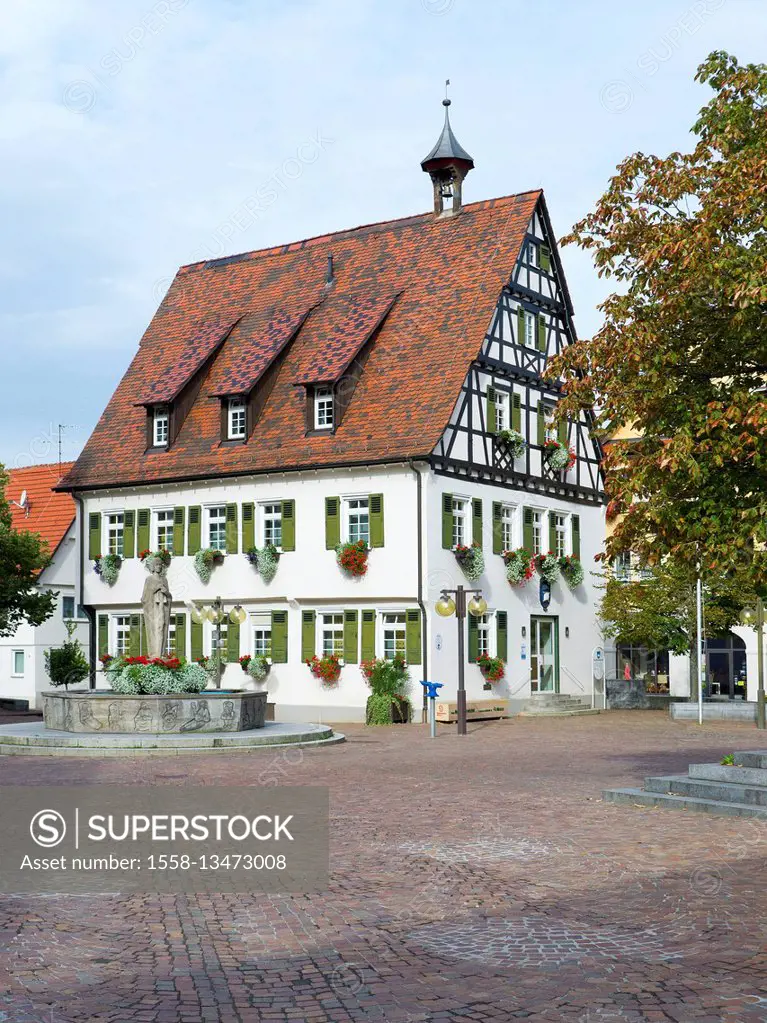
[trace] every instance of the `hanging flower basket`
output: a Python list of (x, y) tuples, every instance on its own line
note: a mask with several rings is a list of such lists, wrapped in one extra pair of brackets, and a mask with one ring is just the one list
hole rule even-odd
[(559, 565), (562, 576), (570, 589), (575, 589), (583, 582), (585, 573), (582, 565), (579, 559), (573, 555), (568, 555), (559, 559)]
[(480, 545), (475, 543), (470, 546), (458, 545), (454, 548), (454, 553), (456, 560), (469, 581), (474, 581), (480, 578), (484, 571), (485, 566), (483, 553)]
[(269, 661), (263, 655), (258, 655), (250, 659), (247, 671), (248, 675), (257, 682), (263, 682), (269, 673), (271, 665)]
[(574, 450), (566, 445), (554, 439), (549, 439), (544, 442), (543, 451), (544, 457), (552, 470), (559, 471), (563, 470), (567, 471), (575, 464), (576, 458), (576, 454)]
[(324, 655), (321, 659), (315, 655), (311, 659), (307, 659), (306, 662), (312, 674), (319, 679), (324, 687), (331, 688), (337, 684), (340, 678), (341, 671), (341, 667), (339, 659), (336, 655)]
[(199, 551), (195, 554), (194, 561), (195, 570), (203, 583), (208, 583), (212, 575), (214, 567), (223, 563), (224, 555), (220, 550), (212, 548), (207, 548)]
[(368, 561), (369, 549), (367, 543), (363, 540), (351, 543), (339, 544), (336, 548), (337, 560), (340, 567), (350, 575), (356, 577), (361, 577), (366, 574), (368, 567)]
[(485, 680), (485, 688), (490, 688), (491, 685), (501, 680), (505, 674), (505, 663), (503, 659), (499, 657), (491, 657), (486, 654), (479, 654), (476, 661)]
[(139, 553), (139, 558), (146, 567), (148, 571), (152, 571), (152, 565), (158, 563), (166, 570), (171, 562), (172, 556), (170, 551), (163, 549), (157, 551), (153, 551), (147, 549)]
[(94, 563), (94, 571), (102, 580), (110, 586), (114, 585), (117, 580), (121, 566), (123, 561), (122, 557), (116, 554), (108, 554), (105, 556), (99, 555), (96, 556)]
[(552, 584), (558, 578), (560, 571), (560, 561), (553, 552), (547, 552), (549, 553), (536, 555), (534, 559), (535, 568), (541, 577)]
[(496, 436), (499, 441), (502, 442), (509, 453), (514, 458), (520, 457), (524, 454), (527, 445), (523, 434), (518, 431), (509, 429), (499, 430)]
[(268, 543), (261, 549), (254, 547), (249, 548), (246, 555), (250, 563), (259, 573), (265, 582), (270, 582), (274, 577), (276, 573), (280, 556), (280, 552), (274, 544)]
[(534, 573), (534, 567), (531, 553), (525, 547), (512, 551), (504, 551), (502, 555), (506, 568), (506, 575), (510, 584), (516, 586), (522, 585), (531, 579)]

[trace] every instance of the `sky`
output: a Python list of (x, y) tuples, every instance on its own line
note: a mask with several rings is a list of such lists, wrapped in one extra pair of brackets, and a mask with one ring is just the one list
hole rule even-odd
[[(649, 0), (630, 4), (607, 0), (263, 0), (119, 0), (25, 0), (0, 14), (0, 189), (4, 243), (0, 259), (0, 460), (10, 468), (57, 460), (60, 423), (63, 459), (76, 458), (113, 392), (179, 265), (431, 210), (431, 184), (419, 165), (441, 131), (445, 78), (451, 79), (452, 128), (477, 165), (463, 186), (465, 203), (542, 187), (559, 238), (594, 206), (619, 160), (638, 150), (660, 154), (692, 147), (691, 124), (711, 92), (693, 80), (697, 66), (714, 49), (728, 50), (744, 62), (764, 60), (767, 14), (760, 0)], [(569, 246), (561, 252), (581, 337), (596, 332), (609, 283), (596, 277), (589, 255)]]

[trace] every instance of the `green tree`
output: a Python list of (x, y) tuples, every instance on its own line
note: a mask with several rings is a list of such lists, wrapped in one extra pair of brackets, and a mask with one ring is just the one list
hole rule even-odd
[(66, 625), (68, 640), (60, 647), (45, 651), (44, 655), (46, 671), (54, 687), (64, 686), (67, 691), (70, 684), (76, 685), (90, 675), (90, 665), (82, 650), (81, 645), (78, 640), (72, 638), (76, 625), (69, 621)]
[[(624, 645), (644, 646), (650, 649), (667, 649), (676, 654), (690, 653), (690, 693), (697, 696), (696, 591), (696, 573), (685, 566), (668, 561), (648, 569), (646, 577), (635, 581), (623, 582), (608, 574), (604, 575), (603, 596), (598, 610), (605, 634)], [(755, 598), (748, 588), (748, 573), (741, 572), (717, 576), (712, 585), (703, 587), (704, 629), (707, 636), (724, 635), (739, 621), (744, 608)]]
[(752, 583), (767, 579), (767, 393), (767, 65), (740, 64), (724, 52), (715, 52), (699, 67), (696, 78), (715, 91), (692, 127), (697, 139), (692, 151), (660, 157), (636, 152), (621, 163), (594, 211), (577, 224), (566, 240), (592, 251), (600, 276), (616, 279), (620, 288), (603, 303), (604, 325), (592, 339), (575, 343), (553, 362), (550, 374), (565, 381), (561, 414), (596, 408), (596, 428), (607, 436), (622, 426), (631, 426), (639, 438), (608, 444), (604, 462), (610, 511), (621, 515), (607, 548), (608, 556), (631, 548), (644, 558), (670, 556), (692, 568), (700, 561), (704, 579), (735, 561), (747, 561)]
[(56, 605), (57, 593), (38, 591), (37, 582), (39, 572), (51, 562), (46, 542), (37, 534), (14, 529), (12, 525), (10, 505), (4, 495), (9, 478), (0, 464), (0, 636), (13, 635), (21, 623), (27, 622), (35, 627), (51, 617)]

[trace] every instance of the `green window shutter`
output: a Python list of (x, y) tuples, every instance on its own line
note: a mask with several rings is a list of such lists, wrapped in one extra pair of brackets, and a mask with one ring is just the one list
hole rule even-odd
[(109, 637), (109, 619), (108, 615), (98, 615), (98, 656), (100, 657), (108, 653)]
[(539, 312), (537, 319), (537, 344), (536, 346), (539, 351), (545, 352), (547, 348), (547, 326), (545, 318), (543, 314)]
[(486, 394), (487, 395), (486, 410), (486, 428), (487, 432), (492, 434), (496, 433), (496, 400), (495, 391), (492, 386), (488, 386)]
[(226, 509), (226, 525), (225, 529), (226, 537), (226, 551), (230, 554), (236, 554), (238, 551), (238, 527), (237, 504), (227, 504)]
[(581, 552), (580, 533), (580, 522), (579, 515), (573, 514), (571, 517), (571, 529), (572, 551), (573, 555), (580, 559)]
[(227, 661), (230, 663), (238, 663), (240, 655), (240, 633), (241, 631), (239, 622), (234, 622), (230, 619), (227, 623), (227, 632), (226, 636), (227, 652)]
[(271, 659), (273, 663), (287, 663), (288, 659), (288, 613), (285, 609), (281, 611), (273, 611), (271, 618)]
[(195, 622), (192, 618), (190, 625), (191, 649), (190, 654), (192, 661), (197, 660), (203, 656), (203, 627), (202, 623)]
[(370, 547), (376, 548), (384, 546), (384, 499), (382, 494), (372, 494), (369, 499)]
[(506, 661), (508, 660), (508, 612), (499, 610), (496, 614), (496, 630), (497, 644), (496, 642), (497, 651), (496, 656)]
[(315, 612), (312, 610), (304, 610), (302, 613), (302, 661), (310, 660), (315, 655)]
[(327, 497), (325, 500), (325, 525), (326, 549), (335, 549), (340, 542), (340, 499), (337, 497)]
[(556, 552), (556, 541), (555, 514), (553, 511), (549, 513), (549, 551)]
[(185, 510), (182, 506), (174, 509), (173, 544), (173, 557), (183, 556), (185, 552), (184, 544), (185, 524)]
[(520, 304), (517, 311), (517, 341), (518, 345), (523, 346), (525, 345), (525, 311)]
[(188, 517), (188, 537), (187, 552), (190, 556), (196, 554), (201, 548), (201, 528), (202, 510), (200, 506), (194, 506), (189, 508)]
[(562, 420), (557, 425), (557, 433), (559, 442), (567, 447), (568, 441), (568, 424), (567, 420)]
[(255, 546), (255, 505), (251, 502), (242, 504), (242, 549), (244, 553)]
[(539, 248), (540, 262), (540, 266), (544, 271), (549, 272), (551, 269), (551, 249), (546, 245), (541, 245)]
[(533, 511), (529, 508), (523, 508), (523, 545), (526, 550), (532, 554), (533, 550)]
[(182, 613), (175, 616), (175, 638), (173, 654), (177, 657), (182, 658), (186, 658), (186, 614)]
[(545, 408), (542, 402), (540, 403), (537, 412), (537, 425), (538, 445), (543, 446), (546, 440), (546, 423)]
[(145, 619), (142, 613), (140, 616), (140, 654), (146, 656), (148, 653), (148, 643)]
[(475, 663), (478, 655), (478, 622), (476, 616), (469, 614), (467, 615), (468, 631), (468, 659), (469, 663)]
[(450, 550), (453, 546), (453, 513), (452, 506), (453, 498), (452, 494), (442, 494), (442, 548)]
[(150, 513), (148, 509), (142, 509), (137, 512), (137, 555), (150, 547)]
[(419, 609), (411, 609), (406, 612), (406, 661), (410, 664), (422, 664), (422, 652), (421, 613)]
[(361, 638), (361, 661), (372, 661), (375, 657), (375, 644), (376, 612), (372, 610), (362, 610)]
[(472, 534), (473, 542), (481, 546), (483, 542), (483, 507), (481, 499), (472, 499)]
[(358, 614), (356, 610), (346, 610), (344, 614), (343, 648), (344, 652), (344, 661), (347, 663), (357, 663), (358, 659)]
[(132, 558), (136, 555), (135, 546), (135, 528), (136, 512), (131, 510), (124, 513), (123, 553), (123, 558)]
[(501, 554), (503, 550), (502, 529), (502, 522), (501, 515), (502, 505), (498, 502), (493, 502), (492, 507), (493, 554)]
[(295, 500), (287, 500), (282, 502), (282, 551), (295, 551)]
[(521, 395), (517, 393), (512, 393), (511, 422), (512, 429), (521, 432)]
[(90, 513), (89, 518), (89, 558), (94, 559), (102, 553), (101, 548), (101, 513)]
[(130, 616), (130, 625), (128, 643), (128, 654), (132, 657), (140, 656), (141, 640), (141, 615), (135, 614)]

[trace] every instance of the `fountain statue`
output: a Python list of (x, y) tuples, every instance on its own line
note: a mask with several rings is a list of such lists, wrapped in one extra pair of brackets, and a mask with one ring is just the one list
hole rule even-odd
[(155, 557), (148, 560), (147, 568), (149, 573), (145, 582), (142, 597), (142, 606), (148, 646), (147, 655), (150, 659), (164, 656), (169, 630), (172, 597), (166, 577), (165, 567), (160, 559)]

